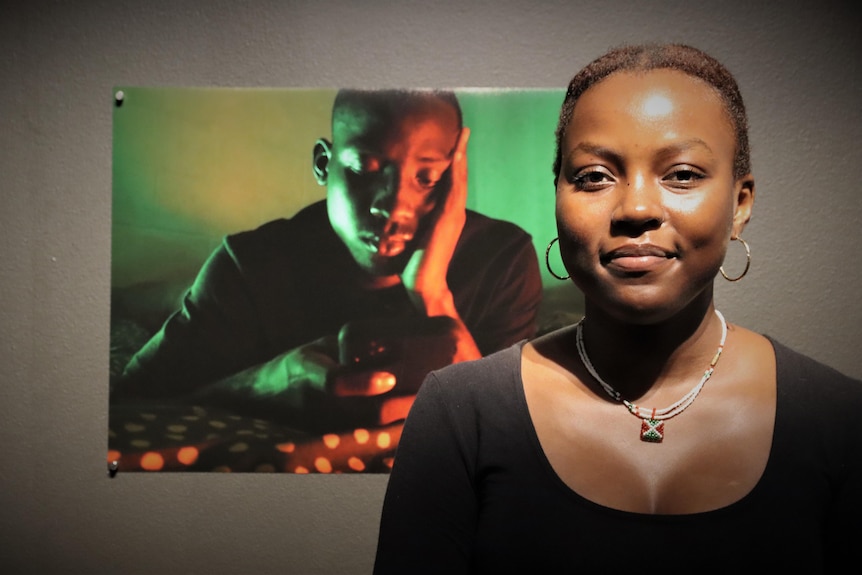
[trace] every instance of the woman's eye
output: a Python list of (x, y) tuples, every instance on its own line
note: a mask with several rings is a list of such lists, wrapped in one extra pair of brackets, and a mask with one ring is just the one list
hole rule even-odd
[(664, 180), (676, 185), (684, 187), (692, 187), (705, 178), (705, 175), (698, 171), (691, 168), (681, 168), (673, 171), (663, 178)]
[(571, 180), (572, 184), (579, 190), (595, 190), (600, 189), (612, 181), (610, 174), (600, 170), (587, 170), (576, 173)]

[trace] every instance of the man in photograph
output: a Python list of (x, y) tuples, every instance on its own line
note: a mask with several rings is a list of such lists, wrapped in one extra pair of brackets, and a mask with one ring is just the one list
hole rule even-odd
[(313, 433), (341, 432), (403, 420), (424, 374), (435, 367), (480, 357), (534, 335), (542, 288), (535, 251), (529, 235), (519, 227), (466, 209), (468, 128), (463, 126), (459, 102), (452, 92), (392, 90), (340, 90), (332, 107), (332, 140), (319, 139), (313, 147), (312, 168), (317, 182), (326, 188), (326, 199), (305, 207), (288, 219), (276, 219), (252, 230), (226, 236), (201, 269), (179, 308), (133, 357), (112, 387), (111, 401), (174, 398), (224, 406)]

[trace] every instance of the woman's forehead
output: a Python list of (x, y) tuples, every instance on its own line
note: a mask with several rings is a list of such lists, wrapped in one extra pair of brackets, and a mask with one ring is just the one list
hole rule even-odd
[(724, 104), (717, 90), (700, 78), (674, 69), (653, 69), (644, 71), (618, 71), (604, 78), (586, 90), (581, 96), (575, 106), (575, 111), (586, 100), (604, 101), (606, 105), (618, 105), (622, 102), (628, 102), (647, 107), (646, 111), (661, 113), (676, 101), (678, 105), (695, 106), (706, 106), (705, 112), (711, 112), (715, 104), (722, 108)]
[(575, 105), (567, 132), (567, 139), (578, 137), (578, 133), (584, 130), (592, 132), (619, 125), (631, 127), (631, 132), (627, 136), (634, 137), (638, 132), (634, 130), (639, 127), (666, 129), (686, 132), (688, 136), (709, 137), (727, 137), (731, 142), (735, 142), (734, 128), (724, 102), (714, 88), (699, 78), (675, 70), (658, 69), (646, 71), (626, 71), (616, 72), (592, 86), (583, 93)]

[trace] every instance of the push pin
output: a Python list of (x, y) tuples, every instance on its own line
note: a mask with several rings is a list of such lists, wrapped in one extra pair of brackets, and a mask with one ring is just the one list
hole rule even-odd
[(113, 460), (108, 463), (108, 473), (110, 477), (114, 477), (116, 474), (118, 470), (119, 466), (119, 464), (117, 460)]
[(118, 90), (115, 94), (115, 103), (118, 107), (122, 105), (124, 98), (125, 94), (122, 90)]

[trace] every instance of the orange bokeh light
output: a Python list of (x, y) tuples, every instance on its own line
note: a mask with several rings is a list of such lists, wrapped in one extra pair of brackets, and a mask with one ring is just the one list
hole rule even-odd
[(199, 455), (199, 452), (197, 448), (189, 446), (190, 447), (184, 447), (179, 450), (177, 454), (177, 460), (181, 463), (185, 465), (190, 465), (194, 463), (197, 459)]
[(354, 431), (354, 437), (357, 442), (361, 445), (367, 443), (370, 438), (370, 433), (367, 429), (359, 428)]
[(142, 455), (140, 463), (141, 468), (148, 471), (160, 471), (164, 466), (164, 459), (161, 454), (154, 452), (147, 452)]
[(391, 435), (387, 432), (381, 432), (377, 438), (377, 446), (380, 448), (387, 448), (392, 444)]
[(324, 443), (327, 447), (331, 449), (335, 449), (339, 445), (340, 441), (340, 437), (336, 434), (327, 434), (322, 437)]

